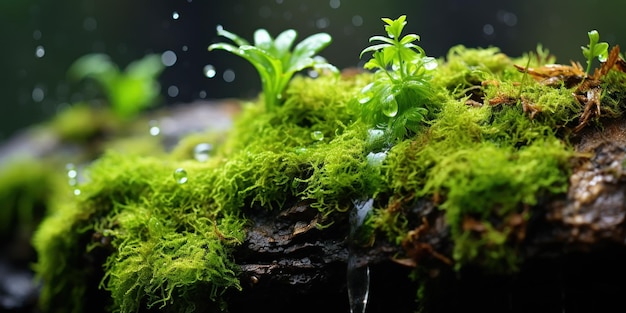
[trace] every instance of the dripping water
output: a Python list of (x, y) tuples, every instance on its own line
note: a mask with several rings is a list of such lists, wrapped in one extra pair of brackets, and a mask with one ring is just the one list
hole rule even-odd
[(355, 200), (353, 209), (350, 214), (350, 227), (348, 251), (347, 280), (347, 285), (350, 309), (350, 313), (365, 313), (369, 294), (370, 278), (369, 267), (365, 261), (359, 255), (355, 236), (365, 220), (366, 216), (371, 212), (373, 205), (373, 198), (366, 200)]

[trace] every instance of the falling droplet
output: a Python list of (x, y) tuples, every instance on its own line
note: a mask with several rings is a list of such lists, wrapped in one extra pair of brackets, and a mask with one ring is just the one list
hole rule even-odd
[(179, 168), (175, 170), (173, 175), (175, 179), (178, 184), (185, 184), (188, 180), (187, 173), (183, 168)]
[(386, 97), (382, 103), (382, 110), (383, 114), (389, 117), (394, 117), (397, 115), (398, 111), (398, 104), (393, 95), (390, 95)]
[(311, 138), (314, 140), (318, 141), (322, 141), (324, 139), (324, 135), (323, 132), (319, 131), (315, 131), (311, 132)]
[(204, 162), (209, 159), (210, 155), (210, 153), (213, 149), (212, 145), (208, 143), (201, 143), (197, 145), (196, 145), (194, 149), (194, 157), (197, 161), (202, 162)]
[(45, 50), (43, 46), (40, 45), (36, 47), (35, 54), (37, 58), (42, 58), (45, 54)]
[(175, 20), (178, 20), (180, 16), (180, 14), (176, 11), (175, 10), (172, 14), (172, 18)]
[(154, 120), (151, 120), (149, 123), (150, 128), (149, 129), (149, 134), (152, 136), (158, 136), (160, 133), (160, 128), (158, 124), (158, 121)]
[(203, 71), (204, 75), (208, 78), (212, 78), (216, 76), (217, 73), (215, 67), (212, 65), (209, 64), (204, 66)]

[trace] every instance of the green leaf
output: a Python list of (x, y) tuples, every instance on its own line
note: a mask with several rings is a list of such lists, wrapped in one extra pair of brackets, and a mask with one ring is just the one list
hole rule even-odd
[(255, 31), (254, 36), (254, 46), (264, 50), (268, 51), (272, 48), (273, 44), (273, 40), (269, 33), (264, 29), (259, 29)]
[(276, 57), (281, 58), (288, 54), (297, 36), (296, 30), (290, 29), (284, 31), (277, 36), (274, 42), (275, 53)]
[(332, 41), (332, 37), (325, 33), (320, 33), (309, 36), (302, 41), (296, 45), (292, 53), (290, 64), (287, 71), (298, 71), (302, 69), (301, 64), (306, 64), (310, 63), (301, 61), (309, 58), (316, 54), (321, 50), (328, 46)]
[(217, 25), (217, 34), (218, 36), (222, 36), (226, 38), (231, 40), (240, 46), (246, 45), (250, 45), (250, 43), (244, 39), (235, 34), (225, 30), (221, 25)]

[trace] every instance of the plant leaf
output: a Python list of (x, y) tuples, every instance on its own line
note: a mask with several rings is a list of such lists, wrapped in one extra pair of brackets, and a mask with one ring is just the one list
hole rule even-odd
[(320, 33), (309, 36), (295, 46), (292, 54), (288, 71), (298, 71), (302, 69), (302, 64), (313, 64), (308, 61), (303, 60), (309, 59), (318, 52), (329, 45), (332, 41), (332, 37), (325, 33)]
[(297, 36), (296, 31), (292, 29), (288, 29), (279, 34), (274, 41), (274, 45), (275, 53), (277, 57), (282, 59), (284, 56), (288, 54)]
[(273, 40), (269, 33), (264, 29), (259, 29), (255, 31), (254, 36), (254, 46), (269, 52), (273, 45)]
[(235, 34), (225, 30), (221, 25), (217, 25), (217, 34), (218, 36), (222, 36), (231, 40), (240, 46), (246, 45), (250, 45), (250, 43), (246, 40), (242, 38)]

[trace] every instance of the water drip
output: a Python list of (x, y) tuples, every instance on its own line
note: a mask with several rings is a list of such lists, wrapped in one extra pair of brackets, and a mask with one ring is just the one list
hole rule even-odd
[(350, 227), (348, 251), (347, 274), (347, 285), (350, 309), (350, 313), (365, 313), (368, 301), (370, 282), (370, 278), (369, 267), (366, 262), (361, 259), (358, 252), (356, 240), (356, 235), (360, 227), (362, 227), (367, 215), (372, 211), (373, 205), (373, 199), (366, 200), (357, 200), (353, 201), (354, 207), (350, 213)]

